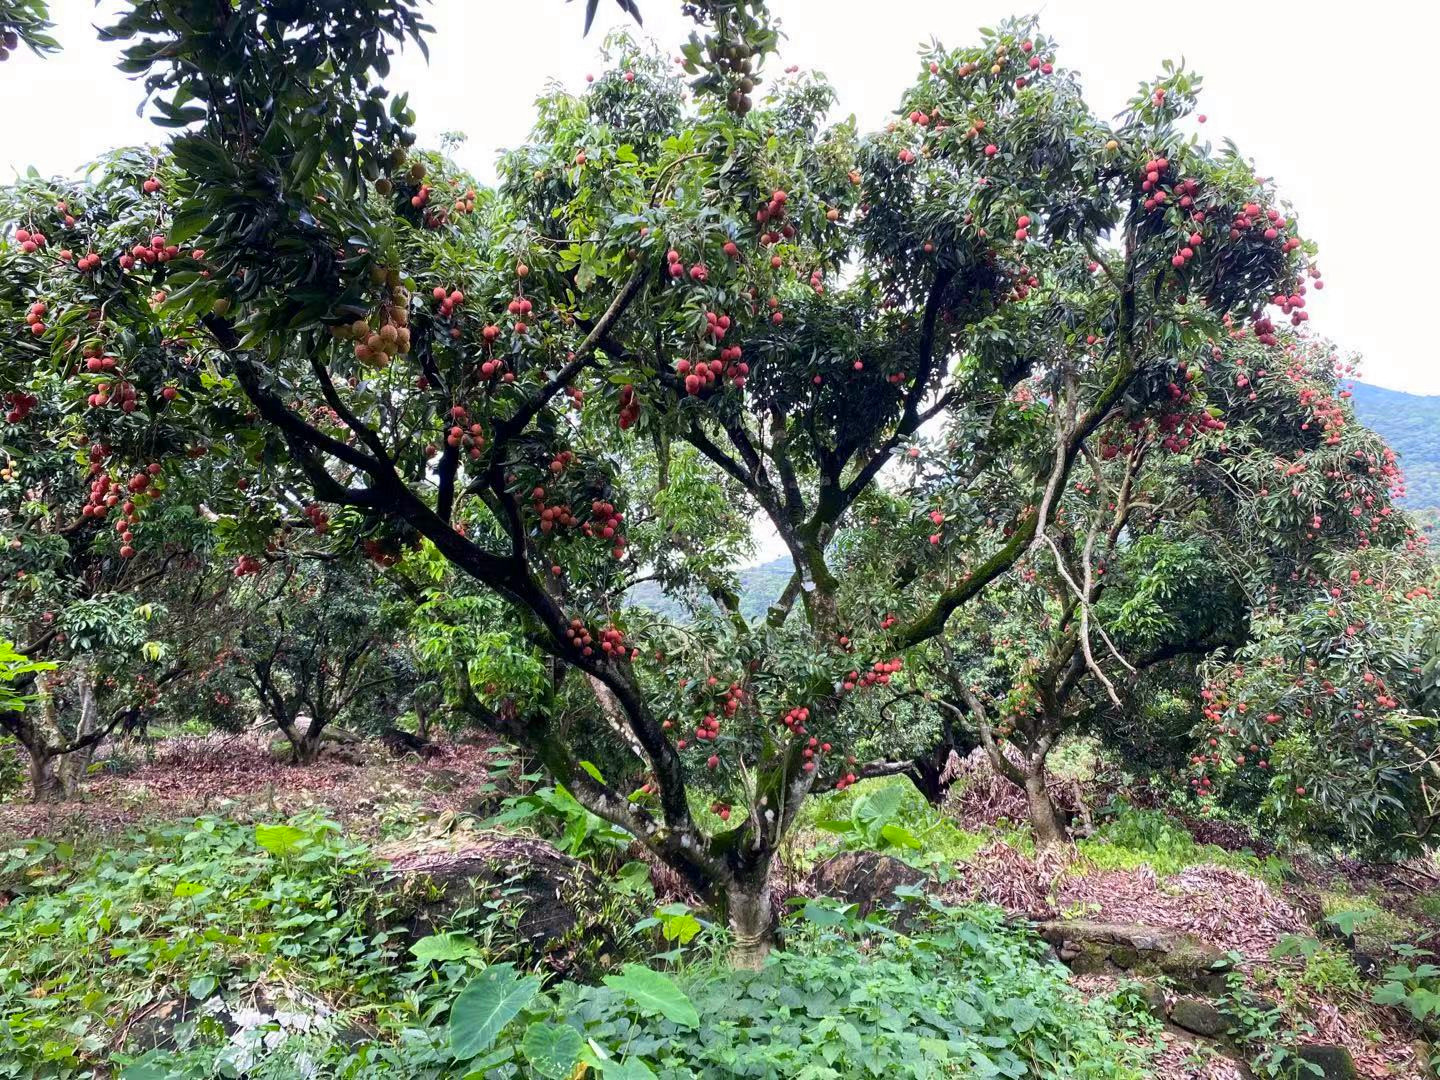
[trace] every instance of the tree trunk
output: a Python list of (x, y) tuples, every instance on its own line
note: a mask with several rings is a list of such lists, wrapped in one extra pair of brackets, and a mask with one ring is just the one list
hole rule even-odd
[(770, 876), (771, 861), (764, 856), (763, 867), (738, 876), (726, 884), (725, 903), (731, 936), (730, 961), (732, 967), (742, 970), (761, 970), (773, 944), (774, 928)]
[(302, 765), (312, 764), (319, 756), (322, 743), (322, 735), (323, 725), (319, 725), (312, 719), (309, 725), (303, 734), (297, 733), (297, 737), (291, 741), (294, 753), (294, 763)]
[[(64, 756), (60, 762), (58, 770), (60, 785), (64, 798), (69, 799), (76, 797), (82, 780), (86, 774), (95, 754), (95, 743)], [(77, 674), (76, 685), (79, 694), (81, 715), (75, 734), (77, 739), (85, 738), (94, 734), (97, 724), (98, 711), (93, 685), (86, 674)]]
[(293, 720), (285, 718), (277, 719), (277, 725), (291, 745), (291, 764), (302, 765), (311, 763), (318, 757), (321, 744), (321, 733), (323, 729), (323, 723), (318, 724), (313, 718), (306, 718), (306, 725), (302, 730), (295, 722), (302, 718), (298, 716)]
[(430, 710), (426, 707), (417, 705), (415, 710), (417, 718), (415, 735), (421, 739), (428, 741), (429, 737)]
[(1025, 776), (1024, 788), (1026, 796), (1029, 818), (1037, 849), (1042, 849), (1063, 843), (1068, 839), (1067, 831), (1049, 795), (1046, 784), (1046, 771), (1043, 758), (1031, 765)]
[(48, 750), (36, 750), (27, 745), (26, 749), (29, 756), (29, 776), (31, 785), (32, 801), (36, 803), (47, 803), (55, 800), (61, 792), (51, 764), (53, 759)]

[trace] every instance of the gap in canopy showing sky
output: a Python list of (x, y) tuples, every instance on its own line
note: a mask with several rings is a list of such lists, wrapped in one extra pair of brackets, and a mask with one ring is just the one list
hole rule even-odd
[[(1312, 329), (1363, 355), (1367, 380), (1412, 393), (1440, 393), (1440, 350), (1424, 324), (1433, 247), (1418, 210), (1417, 191), (1440, 162), (1426, 109), (1431, 98), (1420, 50), (1440, 36), (1440, 5), (1414, 0), (1373, 0), (1362, 8), (1328, 1), (1303, 5), (1252, 0), (1211, 0), (1200, 8), (1175, 5), (1144, 7), (1112, 0), (1050, 0), (1040, 10), (1045, 31), (1060, 41), (1059, 62), (1081, 71), (1090, 102), (1103, 115), (1113, 115), (1164, 58), (1184, 59), (1206, 77), (1201, 107), (1210, 119), (1202, 131), (1214, 141), (1230, 136), (1296, 206), (1304, 235), (1318, 241), (1327, 289), (1312, 296)], [(413, 48), (396, 64), (389, 85), (410, 91), (422, 141), (434, 146), (445, 131), (469, 136), (456, 157), (483, 180), (493, 178), (496, 153), (525, 139), (534, 99), (552, 77), (578, 89), (586, 72), (599, 70), (598, 46), (610, 28), (629, 24), (611, 0), (603, 0), (591, 36), (581, 39), (582, 4), (549, 0), (433, 0), (428, 15), (435, 28), (428, 67)], [(0, 68), (0, 106), (8, 120), (0, 149), (0, 178), (32, 164), (45, 173), (69, 172), (110, 146), (158, 140), (163, 133), (135, 114), (141, 88), (114, 70), (115, 48), (98, 42), (92, 26), (103, 23), (116, 0), (51, 0), (64, 52), (43, 62), (22, 51)], [(974, 40), (976, 30), (1026, 6), (991, 0), (890, 0), (878, 5), (852, 0), (771, 0), (788, 37), (774, 70), (791, 63), (826, 71), (840, 94), (838, 116), (853, 112), (867, 129), (886, 123), (903, 88), (917, 72), (916, 47), (933, 35), (950, 46)], [(646, 30), (672, 52), (690, 30), (675, 0), (640, 0)]]

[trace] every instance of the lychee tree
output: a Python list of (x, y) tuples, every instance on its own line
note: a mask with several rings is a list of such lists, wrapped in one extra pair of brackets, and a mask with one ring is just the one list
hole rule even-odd
[(259, 573), (246, 576), (228, 590), (219, 620), (227, 632), (197, 640), (203, 654), (191, 662), (204, 674), (197, 684), (204, 708), (223, 714), (249, 703), (288, 740), (293, 762), (314, 762), (332, 725), (380, 726), (404, 710), (404, 686), (413, 675), (402, 627), (406, 611), (399, 592), (380, 569), (365, 563), (357, 554), (311, 552), (294, 545)]
[[(964, 705), (996, 771), (1025, 790), (1037, 839), (1051, 843), (1065, 834), (1045, 787), (1045, 766), (1051, 748), (1068, 733), (1085, 731), (1108, 743), (1124, 744), (1134, 721), (1133, 707), (1165, 667), (1186, 666), (1247, 641), (1252, 611), (1259, 619), (1305, 606), (1334, 556), (1374, 549), (1409, 552), (1421, 546), (1413, 525), (1391, 503), (1404, 490), (1393, 453), (1352, 414), (1343, 380), (1347, 367), (1326, 341), (1265, 331), (1270, 343), (1234, 326), (1181, 362), (1181, 378), (1169, 388), (1173, 411), (1146, 418), (1120, 415), (1101, 428), (1042, 539), (1008, 580), (953, 623), (935, 674)], [(1014, 487), (1003, 469), (986, 484), (991, 499)], [(908, 586), (922, 594), (933, 585), (922, 576)], [(1208, 793), (1210, 780), (1191, 776), (1197, 792)], [(1269, 767), (1252, 749), (1251, 765)]]
[[(135, 186), (153, 214), (154, 235), (80, 264), (56, 259), (52, 239), (3, 254), (35, 269), (35, 298), (55, 314), (16, 331), (46, 345), (82, 427), (111, 408), (116, 380), (137, 390), (111, 447), (204, 445), (278, 505), (302, 490), (307, 504), (353, 509), (370, 531), (369, 554), (385, 562), (422, 543), (511, 606), (534, 648), (607, 688), (650, 772), (633, 797), (585, 769), (555, 715), (481, 710), (494, 730), (534, 752), (584, 806), (630, 832), (727, 912), (739, 962), (755, 963), (769, 944), (771, 862), (815, 783), (848, 784), (847, 744), (866, 712), (850, 703), (889, 683), (956, 612), (1009, 572), (1049, 524), (1076, 463), (1114, 415), (1168, 414), (1181, 355), (1232, 313), (1268, 334), (1272, 298), (1300, 321), (1308, 251), (1272, 190), (1243, 159), (1188, 134), (1196, 78), (1170, 66), (1112, 126), (1097, 119), (1031, 23), (1008, 23), (968, 49), (929, 49), (892, 125), (873, 135), (823, 121), (832, 99), (824, 80), (800, 74), (754, 102), (745, 65), (772, 40), (717, 3), (710, 38), (684, 65), (717, 64), (688, 99), (678, 76), (622, 39), (611, 44), (617, 64), (578, 94), (555, 90), (540, 101), (531, 140), (501, 158), (499, 187), (482, 191), (432, 157), (407, 154), (408, 109), (377, 86), (396, 38), (423, 34), (408, 6), (319, 3), (279, 18), (246, 4), (203, 33), (166, 18), (171, 3), (139, 2), (110, 35), (131, 41), (124, 67), (144, 76), (158, 120), (176, 129), (167, 164)], [(588, 599), (627, 575), (629, 523), (651, 512), (619, 464), (636, 441), (691, 448), (746, 512), (768, 519), (794, 562), (792, 584), (763, 621), (717, 618), (694, 632), (646, 630)], [(885, 487), (927, 420), (943, 418), (957, 433), (939, 480), (953, 509), (913, 555), (953, 562), (954, 573), (918, 608), (848, 606), (826, 552), (861, 502)], [(1022, 498), (992, 519), (975, 484), (994, 461), (1010, 461)], [(157, 403), (160, 381), (135, 360), (171, 342), (185, 408)], [(110, 391), (75, 364), (87, 346), (117, 360)], [(698, 780), (715, 794), (713, 828), (691, 803)], [(1031, 384), (1034, 404), (1019, 410), (1009, 391)], [(1039, 328), (1074, 328), (1062, 341)]]
[(1432, 559), (1405, 550), (1371, 549), (1341, 553), (1327, 562), (1325, 578), (1310, 584), (1308, 601), (1290, 610), (1269, 612), (1257, 619), (1253, 640), (1244, 648), (1210, 663), (1203, 691), (1203, 745), (1192, 760), (1190, 783), (1204, 794), (1251, 810), (1285, 834), (1377, 857), (1402, 857), (1435, 845), (1440, 835), (1440, 686), (1435, 657), (1440, 654), (1440, 585)]

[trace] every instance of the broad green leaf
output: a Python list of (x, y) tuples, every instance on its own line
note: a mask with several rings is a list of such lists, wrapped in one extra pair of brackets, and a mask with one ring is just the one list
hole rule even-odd
[(688, 944), (702, 929), (700, 922), (692, 915), (687, 912), (682, 914), (665, 916), (661, 917), (662, 934), (667, 941), (676, 942), (681, 945)]
[(458, 960), (479, 955), (479, 949), (473, 939), (459, 933), (442, 933), (421, 938), (412, 945), (410, 950), (417, 960), (424, 962), (442, 962)]
[(1376, 913), (1372, 910), (1346, 910), (1333, 913), (1327, 917), (1327, 921), (1338, 928), (1344, 935), (1353, 935), (1357, 927), (1373, 918)]
[(449, 1026), (452, 1051), (457, 1059), (467, 1060), (489, 1048), (507, 1023), (517, 1015), (534, 997), (540, 989), (540, 979), (536, 976), (519, 977), (511, 963), (490, 966), (469, 982), (457, 997), (451, 1008)]
[(920, 841), (911, 833), (901, 826), (893, 824), (886, 824), (881, 829), (881, 837), (888, 843), (895, 846), (901, 846), (913, 849), (918, 849), (922, 846)]
[(521, 1048), (526, 1059), (538, 1075), (555, 1080), (569, 1076), (584, 1048), (584, 1042), (578, 1031), (570, 1025), (536, 1021), (528, 1026), (522, 1039)]
[(692, 1028), (699, 1026), (699, 1016), (688, 996), (667, 976), (636, 964), (626, 964), (619, 975), (606, 976), (603, 981), (608, 986), (625, 994), (645, 1011), (654, 1012), (679, 1025)]
[(631, 1057), (620, 1061), (608, 1061), (603, 1063), (600, 1071), (604, 1080), (655, 1080), (655, 1074), (644, 1062), (637, 1058)]
[(831, 905), (815, 900), (808, 900), (803, 907), (801, 914), (808, 921), (816, 925), (824, 927), (834, 926), (844, 922), (846, 918), (845, 912)]
[(305, 831), (294, 826), (257, 824), (255, 828), (255, 838), (258, 846), (276, 856), (285, 856), (291, 854), (308, 835)]

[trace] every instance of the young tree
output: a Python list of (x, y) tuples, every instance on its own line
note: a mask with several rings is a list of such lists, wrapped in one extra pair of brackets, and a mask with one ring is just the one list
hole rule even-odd
[[(1112, 127), (1089, 113), (1073, 74), (1055, 66), (1053, 43), (1025, 23), (1009, 23), (966, 50), (930, 50), (893, 126), (871, 136), (822, 122), (832, 97), (822, 80), (801, 76), (758, 105), (748, 97), (750, 55), (769, 46), (745, 7), (714, 5), (709, 40), (686, 48), (704, 91), (724, 90), (724, 106), (684, 99), (677, 79), (621, 41), (618, 66), (578, 96), (556, 91), (541, 101), (532, 141), (504, 157), (500, 189), (482, 192), (435, 161), (404, 154), (406, 107), (370, 85), (395, 37), (421, 31), (404, 3), (340, 26), (324, 1), (281, 23), (245, 6), (217, 33), (177, 29), (163, 0), (146, 0), (110, 33), (133, 40), (125, 64), (146, 77), (158, 119), (174, 127), (173, 170), (136, 185), (164, 229), (85, 270), (30, 250), (57, 324), (38, 323), (54, 365), (73, 371), (72, 340), (94, 339), (150, 404), (159, 382), (134, 361), (163, 340), (183, 343), (186, 409), (148, 407), (124, 420), (131, 444), (206, 445), (257, 487), (310, 490), (318, 503), (354, 508), (372, 528), (373, 554), (388, 560), (422, 537), (454, 567), (510, 604), (535, 648), (606, 687), (650, 768), (650, 793), (629, 797), (587, 772), (554, 716), (481, 710), (494, 730), (534, 752), (586, 807), (632, 833), (728, 912), (738, 963), (758, 963), (771, 935), (770, 872), (777, 847), (819, 777), (848, 781), (843, 755), (859, 715), (850, 703), (903, 668), (905, 654), (941, 634), (951, 615), (1008, 572), (1048, 526), (1075, 463), (1113, 414), (1168, 414), (1178, 358), (1230, 311), (1264, 329), (1269, 298), (1294, 295), (1308, 258), (1291, 220), (1246, 162), (1184, 133), (1196, 80), (1171, 67)], [(697, 634), (652, 642), (583, 599), (626, 577), (628, 521), (646, 513), (617, 464), (636, 438), (690, 446), (778, 531), (795, 566), (791, 586), (762, 623), (723, 618)], [(845, 609), (826, 547), (928, 419), (942, 416), (966, 435), (942, 482), (975, 561), (906, 621)], [(1009, 460), (1029, 498), (989, 524), (972, 485), (992, 461)], [(689, 795), (698, 779), (731, 793), (718, 831), (698, 825)], [(1029, 378), (1045, 404), (1025, 422), (1008, 391)], [(1062, 353), (1031, 348), (1055, 321), (1077, 328)], [(82, 372), (67, 392), (104, 396)]]

